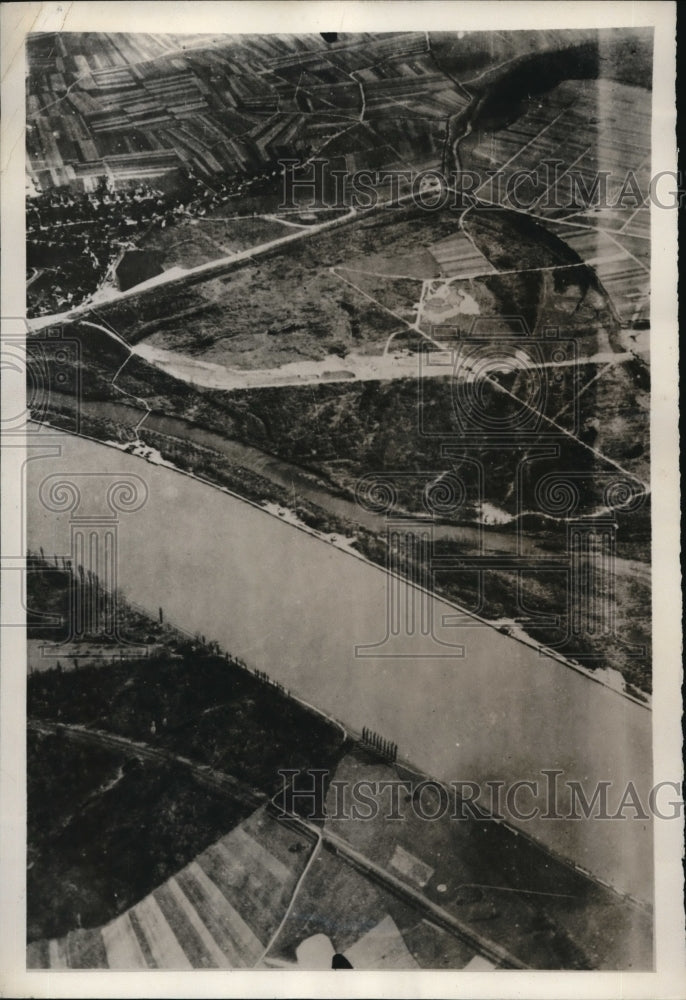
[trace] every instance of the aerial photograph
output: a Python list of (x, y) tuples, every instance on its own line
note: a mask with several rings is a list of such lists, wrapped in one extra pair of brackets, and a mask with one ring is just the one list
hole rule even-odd
[(28, 424), (25, 492), (27, 661), (26, 967), (31, 970), (491, 970), (647, 971), (654, 970), (654, 818), (670, 815), (674, 791), (653, 785), (650, 438), (652, 28), (501, 30), (219, 34), (36, 32), (26, 42), (26, 332)]

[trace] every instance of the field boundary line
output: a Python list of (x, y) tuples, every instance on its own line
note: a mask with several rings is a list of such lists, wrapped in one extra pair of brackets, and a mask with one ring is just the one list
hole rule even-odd
[(278, 939), (289, 917), (298, 894), (306, 877), (309, 872), (316, 857), (319, 853), (322, 843), (322, 832), (317, 830), (317, 838), (307, 863), (295, 885), (287, 908), (279, 924), (273, 933), (263, 951), (252, 968), (259, 968)]

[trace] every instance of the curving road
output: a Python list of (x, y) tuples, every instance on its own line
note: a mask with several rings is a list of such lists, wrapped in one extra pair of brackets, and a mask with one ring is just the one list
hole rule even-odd
[(83, 726), (29, 719), (27, 723), (29, 730), (46, 735), (61, 732), (70, 740), (91, 745), (96, 745), (121, 752), (130, 757), (180, 765), (190, 772), (198, 781), (217, 790), (230, 793), (233, 798), (252, 808), (257, 808), (267, 801), (267, 796), (262, 792), (250, 786), (231, 775), (214, 769), (207, 765), (199, 765), (171, 751), (100, 730), (88, 729)]

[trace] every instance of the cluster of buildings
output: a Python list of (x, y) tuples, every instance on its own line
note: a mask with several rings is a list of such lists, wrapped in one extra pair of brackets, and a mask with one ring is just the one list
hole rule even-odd
[(27, 200), (26, 234), (27, 246), (27, 307), (29, 316), (52, 314), (81, 303), (97, 289), (111, 266), (127, 251), (135, 248), (140, 237), (152, 227), (173, 225), (177, 218), (203, 214), (228, 193), (225, 184), (222, 191), (214, 192), (192, 175), (186, 175), (176, 192), (168, 192), (143, 181), (134, 186), (121, 189), (102, 179), (95, 191), (73, 192), (68, 188), (52, 189)]
[(147, 227), (171, 224), (178, 214), (197, 215), (236, 198), (281, 186), (280, 160), (297, 158), (304, 163), (319, 155), (330, 157), (335, 166), (349, 171), (436, 167), (440, 162), (449, 116), (459, 113), (469, 100), (460, 87), (437, 67), (424, 32), (384, 35), (341, 35), (332, 43), (319, 36), (184, 36), (95, 33), (45, 33), (29, 37), (27, 88), (27, 259), (30, 315), (52, 313), (80, 302), (95, 291), (114, 261)]

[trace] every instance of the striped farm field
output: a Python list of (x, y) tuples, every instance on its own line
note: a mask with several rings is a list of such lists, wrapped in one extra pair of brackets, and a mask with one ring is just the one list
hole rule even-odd
[[(102, 928), (75, 931), (62, 938), (32, 942), (26, 951), (28, 968), (175, 969), (251, 968), (260, 962), (268, 942), (281, 921), (314, 845), (300, 833), (293, 833), (260, 809), (244, 823), (205, 851), (172, 878)], [(297, 843), (298, 850), (288, 850)]]
[(620, 321), (625, 326), (645, 318), (649, 300), (650, 278), (649, 267), (650, 263), (649, 242), (615, 233), (610, 234), (599, 228), (577, 227), (566, 223), (560, 224), (550, 222), (545, 225), (554, 232), (589, 265), (593, 268), (610, 299)]
[[(626, 212), (626, 217), (615, 229), (628, 222), (633, 213), (637, 213), (627, 230), (638, 233), (640, 224), (640, 193), (648, 194), (650, 179), (650, 93), (642, 88), (601, 79), (564, 81), (539, 100), (532, 99), (526, 112), (507, 128), (475, 132), (477, 138), (468, 140), (467, 167), (500, 169), (506, 177), (520, 170), (539, 171), (536, 180), (528, 181), (519, 194), (532, 209), (560, 206), (584, 205), (584, 191), (593, 192), (594, 179), (599, 172), (607, 173), (607, 201), (618, 208), (610, 210), (609, 216), (615, 224), (620, 218), (616, 212)], [(475, 192), (485, 201), (509, 204), (505, 185), (488, 178)], [(557, 169), (544, 167), (544, 161), (559, 161)]]
[(486, 273), (495, 273), (495, 269), (463, 232), (459, 232), (454, 235), (431, 246), (429, 251), (440, 267), (443, 276), (467, 278)]

